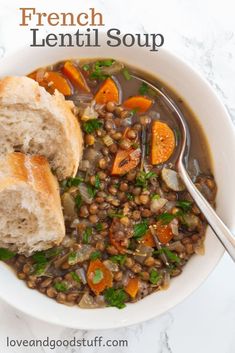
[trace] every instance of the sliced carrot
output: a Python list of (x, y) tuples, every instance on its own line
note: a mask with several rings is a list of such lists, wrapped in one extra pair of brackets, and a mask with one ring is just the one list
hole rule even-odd
[(112, 275), (108, 268), (98, 259), (95, 260), (90, 262), (87, 273), (87, 282), (92, 291), (97, 295), (98, 295), (106, 289), (112, 286)]
[(139, 163), (140, 159), (140, 153), (136, 152), (138, 150), (136, 150), (132, 148), (127, 150), (122, 150), (120, 149), (117, 153), (112, 167), (111, 174), (114, 175), (122, 175), (137, 167)]
[(124, 108), (132, 110), (137, 110), (137, 113), (145, 113), (151, 107), (153, 103), (152, 99), (148, 98), (144, 96), (133, 96), (124, 101), (123, 105), (124, 107)]
[(119, 101), (119, 91), (117, 86), (113, 79), (109, 78), (107, 78), (101, 86), (97, 92), (94, 98), (95, 98), (96, 103), (101, 104), (105, 104), (108, 102), (114, 102), (118, 103)]
[(48, 83), (48, 87), (52, 88), (53, 90), (57, 89), (60, 92), (65, 96), (70, 96), (72, 93), (71, 87), (70, 86), (66, 79), (59, 73), (54, 71), (49, 71), (47, 72), (46, 72), (44, 80)]
[(146, 245), (144, 246), (154, 247), (156, 246), (152, 233), (149, 231), (142, 237), (141, 242), (141, 244)]
[(159, 121), (155, 121), (152, 123), (151, 154), (151, 163), (154, 165), (166, 162), (169, 159), (173, 152), (175, 147), (175, 137), (173, 132), (171, 128), (165, 123)]
[(135, 298), (138, 292), (139, 288), (139, 282), (138, 278), (133, 278), (129, 279), (129, 280), (127, 284), (124, 288), (124, 290), (132, 297), (130, 298)]
[(64, 95), (67, 96), (71, 95), (72, 93), (71, 87), (67, 81), (60, 73), (52, 71), (46, 72), (45, 73), (41, 80), (37, 80), (37, 71), (36, 71), (29, 74), (28, 77), (38, 82), (40, 86), (44, 87), (49, 93), (53, 94), (55, 90), (56, 89)]
[(124, 254), (125, 252), (125, 248), (122, 246), (121, 241), (116, 240), (113, 235), (112, 231), (110, 231), (109, 235), (110, 243), (117, 249), (119, 253)]
[(160, 221), (159, 220), (156, 224), (156, 231), (158, 239), (162, 244), (167, 244), (173, 237), (174, 236), (171, 228), (169, 224), (164, 224)]
[(62, 71), (69, 79), (75, 86), (86, 92), (90, 92), (90, 89), (87, 84), (85, 79), (79, 69), (74, 66), (71, 61), (67, 61), (64, 65)]

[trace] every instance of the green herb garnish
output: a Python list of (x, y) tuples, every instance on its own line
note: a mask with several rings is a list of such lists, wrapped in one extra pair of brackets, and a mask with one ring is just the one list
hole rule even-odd
[(128, 297), (126, 293), (123, 289), (119, 289), (109, 288), (105, 291), (104, 296), (104, 297), (108, 305), (111, 306), (116, 307), (120, 309), (124, 308), (126, 306), (125, 303), (127, 301)]
[(122, 73), (124, 77), (128, 82), (132, 77), (129, 72), (127, 68), (124, 68), (122, 71)]
[(145, 188), (147, 187), (149, 179), (152, 177), (156, 177), (158, 175), (154, 172), (146, 172), (148, 173), (141, 171), (143, 172), (139, 172), (136, 178), (136, 186), (139, 186)]
[(85, 71), (89, 71), (90, 67), (89, 64), (84, 64), (86, 65), (83, 65), (82, 69)]
[(100, 120), (96, 119), (92, 119), (90, 120), (89, 120), (85, 122), (84, 122), (82, 126), (84, 131), (88, 134), (91, 134), (92, 133), (103, 126), (103, 124)]
[(171, 214), (167, 212), (165, 212), (157, 216), (157, 220), (161, 221), (162, 224), (165, 225), (169, 224), (175, 217), (176, 219), (176, 214)]
[(80, 194), (78, 194), (75, 198), (75, 203), (78, 209), (82, 206), (83, 202), (82, 198)]
[(66, 292), (68, 289), (68, 284), (65, 282), (57, 282), (54, 284), (54, 288), (59, 292)]
[(77, 262), (77, 257), (78, 259), (77, 253), (78, 252), (74, 251), (70, 253), (68, 257), (68, 264), (71, 265), (75, 265)]
[(96, 79), (103, 80), (110, 76), (109, 75), (102, 72), (102, 68), (104, 67), (108, 67), (112, 66), (112, 65), (115, 61), (112, 59), (106, 59), (108, 60), (103, 60), (95, 62), (94, 66), (93, 67), (93, 71), (90, 76), (91, 79)]
[(96, 284), (100, 283), (103, 279), (104, 278), (104, 274), (102, 270), (98, 269), (95, 269), (92, 280), (93, 283)]
[(127, 192), (127, 196), (126, 194), (128, 200), (130, 201), (134, 199), (134, 196), (132, 194), (128, 193)]
[(0, 248), (0, 260), (5, 261), (9, 260), (15, 256), (17, 254), (9, 250), (4, 248)]
[(166, 247), (162, 247), (162, 248), (153, 252), (154, 255), (158, 255), (164, 253), (167, 257), (169, 261), (177, 263), (180, 263), (180, 258), (173, 252)]
[(97, 189), (101, 188), (100, 187), (100, 183), (101, 185), (100, 179), (98, 175), (96, 175), (95, 178), (95, 182), (94, 187)]
[(192, 207), (192, 202), (191, 202), (187, 200), (180, 200), (176, 202), (176, 206), (182, 209), (182, 211), (186, 213), (190, 211)]
[(97, 231), (100, 232), (103, 230), (103, 226), (102, 223), (97, 223), (96, 228)]
[(69, 188), (73, 186), (77, 186), (82, 182), (84, 181), (83, 178), (79, 177), (71, 177), (67, 178), (67, 179), (63, 181), (63, 186)]
[(71, 271), (73, 272), (70, 272), (72, 279), (78, 283), (82, 282), (81, 281), (80, 277), (78, 275), (75, 271)]
[(150, 196), (151, 200), (159, 200), (160, 199), (160, 195), (158, 194), (152, 194), (154, 195)]
[(142, 95), (144, 95), (148, 94), (149, 86), (148, 87), (147, 83), (143, 82), (140, 87), (139, 89), (139, 93)]
[(156, 269), (152, 269), (150, 273), (149, 281), (153, 284), (155, 284), (153, 285), (157, 284), (162, 277), (161, 276)]
[(93, 262), (95, 260), (101, 258), (101, 252), (99, 251), (95, 251), (91, 253), (90, 258)]
[(139, 239), (146, 234), (146, 233), (148, 229), (148, 225), (146, 220), (143, 221), (134, 225), (134, 233), (133, 238), (135, 239)]
[(114, 255), (110, 257), (110, 259), (112, 262), (120, 264), (121, 266), (124, 265), (125, 261), (127, 257), (127, 255), (119, 254), (118, 255)]
[(87, 227), (84, 232), (83, 235), (83, 239), (82, 239), (84, 244), (88, 244), (90, 237), (92, 234), (92, 229), (91, 227)]
[(33, 275), (40, 276), (44, 275), (48, 266), (48, 262), (43, 263), (43, 262), (41, 263), (37, 263), (33, 265)]
[(87, 185), (87, 189), (88, 195), (92, 198), (94, 198), (97, 192), (97, 189), (91, 185), (89, 184)]

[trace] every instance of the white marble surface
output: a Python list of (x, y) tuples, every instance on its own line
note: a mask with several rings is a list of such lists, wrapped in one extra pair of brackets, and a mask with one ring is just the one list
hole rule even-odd
[[(173, 51), (189, 62), (205, 76), (215, 89), (229, 110), (231, 116), (235, 121), (235, 43), (234, 0), (219, 0), (145, 0), (144, 2), (128, 0), (122, 1), (94, 0), (67, 1), (58, 0), (49, 2), (45, 0), (38, 1), (34, 0), (30, 1), (0, 0), (0, 57), (5, 56), (18, 46), (26, 42), (29, 38), (26, 32), (18, 27), (18, 20), (17, 7), (27, 5), (34, 5), (38, 8), (74, 10), (86, 9), (91, 6), (96, 8), (103, 12), (107, 27), (117, 27), (129, 32), (161, 32), (165, 35), (166, 41), (165, 47)], [(226, 254), (207, 281), (189, 298), (172, 310), (158, 318), (142, 324), (123, 329), (104, 331), (81, 331), (59, 327), (44, 323), (18, 312), (4, 303), (0, 301), (0, 352), (52, 352), (51, 348), (6, 348), (6, 336), (15, 339), (45, 339), (48, 335), (52, 339), (58, 339), (85, 338), (90, 339), (101, 335), (106, 339), (128, 339), (128, 348), (72, 348), (66, 349), (58, 348), (53, 351), (58, 353), (67, 352), (132, 352), (139, 353), (145, 351), (152, 353), (233, 353), (235, 349), (235, 283), (234, 278), (235, 266)], [(122, 3), (125, 11), (120, 11)]]

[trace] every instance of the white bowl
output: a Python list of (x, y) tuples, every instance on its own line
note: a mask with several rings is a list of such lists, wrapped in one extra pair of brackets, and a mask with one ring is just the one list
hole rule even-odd
[[(235, 227), (235, 207), (232, 195), (235, 195), (234, 170), (235, 136), (232, 124), (226, 110), (209, 85), (203, 78), (184, 62), (165, 50), (160, 50), (157, 54), (140, 47), (129, 48), (121, 47), (117, 49), (108, 47), (102, 39), (102, 48), (84, 48), (80, 49), (74, 48), (25, 48), (1, 61), (0, 70), (0, 77), (7, 75), (23, 75), (39, 67), (53, 63), (67, 58), (88, 57), (113, 57), (148, 71), (176, 90), (179, 94), (190, 106), (200, 121), (207, 136), (213, 157), (215, 177), (218, 185), (217, 208), (218, 213), (231, 230)], [(135, 324), (152, 318), (163, 313), (179, 303), (199, 287), (216, 265), (223, 254), (223, 248), (210, 229), (208, 229), (205, 243), (206, 251), (205, 256), (194, 256), (185, 267), (182, 274), (178, 277), (172, 280), (169, 290), (155, 293), (134, 304), (129, 304), (125, 309), (121, 310), (110, 308), (87, 310), (61, 305), (36, 291), (28, 289), (23, 281), (18, 280), (12, 270), (3, 263), (0, 263), (0, 277), (2, 281), (0, 288), (0, 297), (11, 305), (25, 313), (42, 320), (64, 326), (82, 329), (102, 329), (113, 328)]]

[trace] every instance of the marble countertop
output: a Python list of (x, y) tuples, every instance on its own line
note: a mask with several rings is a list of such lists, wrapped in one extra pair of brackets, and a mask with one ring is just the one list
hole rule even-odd
[[(6, 337), (17, 339), (45, 339), (48, 335), (52, 339), (69, 339), (73, 337), (91, 339), (97, 336), (102, 336), (106, 339), (128, 339), (128, 347), (96, 348), (91, 347), (62, 349), (58, 348), (53, 351), (57, 353), (67, 352), (71, 353), (84, 352), (131, 352), (139, 353), (145, 351), (152, 353), (209, 353), (233, 353), (235, 349), (235, 287), (234, 274), (235, 268), (231, 259), (225, 254), (220, 262), (204, 284), (192, 295), (176, 307), (160, 317), (144, 323), (127, 328), (104, 331), (83, 331), (59, 327), (44, 323), (20, 313), (0, 300), (0, 352), (8, 353), (27, 352), (52, 352), (51, 348), (6, 348)], [(125, 11), (121, 11), (120, 1), (116, 2), (105, 0), (82, 0), (78, 2), (74, 0), (67, 2), (60, 0), (50, 2), (30, 0), (30, 8), (34, 5), (41, 9), (45, 8), (52, 10), (77, 10), (94, 7), (103, 12), (107, 27), (119, 27), (122, 31), (135, 32), (162, 32), (166, 37), (165, 47), (171, 50), (182, 57), (203, 74), (215, 89), (229, 111), (231, 117), (235, 122), (235, 36), (234, 7), (233, 0), (226, 0), (222, 2), (211, 0), (163, 0), (147, 0), (143, 2), (130, 0), (123, 1)], [(17, 8), (20, 2), (13, 0), (0, 0), (0, 57), (7, 55), (19, 45), (28, 41), (27, 34), (18, 27)], [(21, 0), (20, 6), (29, 6), (29, 1)]]

